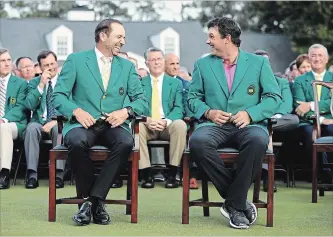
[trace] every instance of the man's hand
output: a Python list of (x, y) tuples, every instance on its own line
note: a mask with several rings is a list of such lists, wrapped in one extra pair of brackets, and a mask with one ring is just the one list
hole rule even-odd
[(96, 121), (89, 113), (85, 111), (80, 108), (78, 108), (74, 110), (73, 114), (76, 118), (76, 119), (83, 127), (87, 129), (93, 125), (94, 125)]
[(157, 131), (162, 131), (166, 128), (167, 124), (167, 121), (163, 119), (152, 119), (151, 117), (147, 117), (147, 120), (145, 124), (150, 130)]
[(239, 128), (243, 128), (250, 124), (251, 120), (250, 116), (249, 115), (246, 111), (239, 111), (237, 114), (231, 117), (230, 122), (232, 122)]
[(4, 123), (6, 122), (2, 119), (0, 119), (0, 124)]
[(295, 111), (297, 114), (298, 115), (301, 117), (303, 117), (306, 113), (310, 111), (311, 107), (310, 103), (309, 102), (297, 101), (297, 102), (299, 105), (296, 109)]
[(220, 126), (221, 125), (226, 123), (227, 122), (228, 122), (232, 115), (231, 113), (227, 113), (221, 110), (210, 110), (207, 115), (208, 116), (207, 118), (216, 124)]
[(323, 125), (329, 125), (333, 124), (333, 119), (327, 119), (325, 118), (322, 122)]
[(42, 128), (43, 131), (47, 133), (50, 133), (51, 129), (55, 126), (57, 125), (57, 121), (55, 120), (53, 120), (45, 124)]
[(106, 121), (110, 124), (111, 124), (111, 127), (114, 128), (119, 126), (123, 124), (127, 119), (129, 117), (128, 112), (126, 108), (123, 109), (119, 110), (118, 110), (111, 113), (107, 115)]
[(49, 70), (44, 70), (41, 76), (41, 77), (40, 81), (39, 86), (42, 90), (44, 87), (48, 82), (48, 79), (49, 81), (52, 77), (51, 76), (50, 68)]

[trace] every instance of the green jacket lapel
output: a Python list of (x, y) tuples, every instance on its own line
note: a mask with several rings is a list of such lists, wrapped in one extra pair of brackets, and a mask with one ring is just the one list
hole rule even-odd
[(229, 92), (227, 82), (223, 65), (222, 59), (218, 57), (214, 56), (212, 58), (212, 62), (210, 65), (211, 68), (214, 74), (216, 79), (220, 85), (226, 96), (227, 97), (229, 96)]
[(11, 98), (11, 97), (15, 90), (16, 77), (12, 76), (11, 75), (8, 81), (6, 92), (6, 96), (5, 109), (5, 113), (7, 113), (7, 111), (9, 108), (11, 102), (10, 100), (14, 98)]
[(171, 89), (172, 79), (168, 78), (165, 74), (163, 78), (162, 93), (162, 103), (163, 109), (165, 116), (171, 111), (169, 111), (168, 102), (170, 97)]
[(304, 89), (309, 91), (308, 92), (310, 95), (309, 101), (310, 99), (310, 101), (314, 101), (314, 95), (312, 87), (312, 81), (315, 80), (314, 76), (312, 72), (313, 71), (311, 71), (307, 73), (304, 83), (305, 84)]
[(100, 71), (98, 65), (97, 58), (94, 50), (92, 50), (88, 52), (86, 63), (88, 67), (94, 78), (100, 87), (103, 92), (104, 92), (104, 88)]
[(110, 77), (108, 85), (108, 88), (113, 88), (113, 87), (116, 83), (118, 78), (120, 75), (122, 70), (122, 66), (119, 61), (118, 56), (114, 56), (112, 60), (111, 71)]
[(233, 81), (231, 90), (230, 95), (232, 95), (234, 91), (235, 91), (242, 80), (249, 66), (248, 59), (248, 57), (241, 51), (243, 50), (239, 50), (239, 56), (238, 56), (236, 69)]
[[(319, 99), (323, 100), (326, 99), (326, 98), (330, 91), (328, 88), (324, 87), (322, 87), (321, 98)], [(331, 73), (330, 75), (330, 73), (326, 71), (326, 72), (323, 79), (324, 82), (331, 82), (333, 81), (333, 77)]]

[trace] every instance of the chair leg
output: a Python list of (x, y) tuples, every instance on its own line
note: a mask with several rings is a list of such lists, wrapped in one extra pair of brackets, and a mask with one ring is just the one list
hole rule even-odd
[(271, 157), (269, 158), (268, 167), (268, 181), (267, 200), (267, 222), (266, 226), (269, 227), (273, 227), (273, 217), (274, 199), (274, 173), (275, 157)]
[(319, 188), (319, 196), (324, 196), (324, 191), (326, 191), (322, 188)]
[[(131, 170), (132, 172), (131, 166), (132, 168), (132, 162), (129, 162), (128, 174), (127, 185), (126, 200), (131, 200), (131, 195), (132, 175)], [(131, 204), (127, 205), (126, 206), (126, 215), (130, 215), (131, 213)]]
[(183, 157), (183, 189), (182, 216), (182, 224), (189, 224), (189, 191), (190, 193), (189, 184), (189, 156), (188, 154), (184, 154)]
[[(209, 202), (208, 189), (208, 181), (207, 177), (204, 173), (203, 171), (202, 174), (202, 198), (204, 202)], [(203, 207), (203, 212), (204, 216), (210, 216), (209, 207)]]
[(260, 169), (257, 175), (254, 186), (253, 195), (253, 203), (258, 203), (259, 201), (260, 189), (261, 181), (261, 177), (262, 169)]
[(56, 177), (56, 152), (50, 151), (49, 154), (50, 158), (49, 175), (49, 222), (55, 222), (56, 218), (56, 181), (55, 183)]
[(313, 156), (312, 173), (312, 203), (317, 203), (317, 151), (316, 146), (313, 146)]
[(134, 152), (133, 155), (131, 170), (132, 175), (131, 184), (132, 191), (131, 192), (131, 223), (137, 223), (138, 202), (138, 162), (140, 157), (139, 156), (139, 152)]
[(289, 189), (290, 185), (290, 168), (289, 163), (287, 163), (286, 168), (286, 172), (287, 186)]
[(16, 183), (17, 176), (19, 167), (21, 162), (21, 160), (23, 153), (24, 147), (22, 147), (21, 152), (20, 150), (18, 162), (15, 170), (14, 178), (13, 180), (12, 185), (13, 187)]

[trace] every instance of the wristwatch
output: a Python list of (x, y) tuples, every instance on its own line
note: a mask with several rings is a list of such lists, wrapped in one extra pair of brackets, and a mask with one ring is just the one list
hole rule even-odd
[(128, 106), (124, 108), (128, 109), (127, 110), (129, 118), (128, 116), (129, 120), (130, 119), (136, 116), (135, 115), (135, 114), (131, 106)]

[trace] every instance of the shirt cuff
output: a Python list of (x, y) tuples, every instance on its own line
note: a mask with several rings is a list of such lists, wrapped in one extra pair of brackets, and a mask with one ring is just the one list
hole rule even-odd
[(277, 119), (282, 117), (283, 115), (279, 113), (276, 114), (272, 116), (272, 118), (276, 118)]
[(3, 123), (8, 123), (8, 120), (6, 118), (2, 118), (2, 120), (5, 122)]
[(312, 100), (312, 102), (310, 102), (310, 106), (312, 111), (315, 111), (315, 104)]
[(167, 123), (167, 128), (172, 122), (172, 120), (168, 119), (164, 119)]
[(319, 119), (319, 124), (321, 125), (322, 124), (324, 119), (326, 118), (322, 116), (320, 116)]
[(42, 90), (38, 84), (38, 87), (37, 88), (41, 95), (43, 94), (43, 88)]

